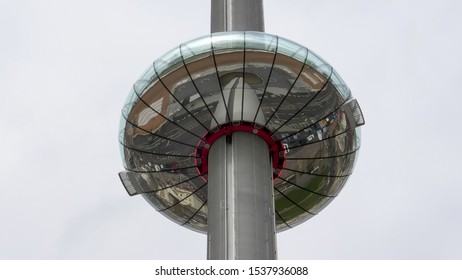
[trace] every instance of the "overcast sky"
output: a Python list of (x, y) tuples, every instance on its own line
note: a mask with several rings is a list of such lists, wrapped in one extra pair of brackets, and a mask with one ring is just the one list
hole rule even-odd
[[(120, 112), (132, 84), (151, 62), (179, 44), (210, 32), (210, 1), (100, 0), (18, 0), (0, 2), (0, 95), (0, 259), (206, 259), (206, 236), (178, 226), (157, 212), (141, 197), (129, 197), (116, 175), (123, 168), (117, 140)], [(453, 0), (389, 0), (385, 1), (353, 0), (348, 1), (320, 0), (286, 1), (264, 0), (266, 31), (295, 41), (316, 52), (333, 66), (349, 86), (362, 108), (366, 121), (362, 131), (362, 147), (353, 175), (337, 198), (317, 216), (296, 228), (278, 234), (279, 259), (462, 259), (461, 103), (462, 57), (462, 1)]]

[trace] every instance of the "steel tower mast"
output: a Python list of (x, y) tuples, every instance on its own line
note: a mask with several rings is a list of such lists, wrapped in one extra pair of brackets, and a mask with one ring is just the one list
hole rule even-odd
[(211, 33), (227, 31), (257, 31), (264, 32), (264, 17), (262, 0), (211, 0)]
[[(214, 143), (210, 150), (209, 156), (208, 223), (208, 259), (277, 259), (273, 182), (271, 160), (268, 146), (263, 139), (253, 133), (237, 132), (227, 136), (223, 136)], [(262, 0), (212, 0), (211, 17), (211, 32), (234, 31), (264, 31)], [(234, 103), (231, 121), (240, 121), (243, 114), (254, 112), (258, 109), (258, 99), (254, 91), (247, 86), (241, 85), (246, 82), (243, 76), (230, 81), (225, 87), (231, 91), (229, 102)], [(266, 120), (261, 113), (258, 122), (264, 124)], [(221, 106), (217, 110), (225, 108)]]

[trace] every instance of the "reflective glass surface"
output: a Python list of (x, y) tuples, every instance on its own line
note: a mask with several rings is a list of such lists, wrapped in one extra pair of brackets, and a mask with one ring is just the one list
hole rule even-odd
[[(213, 133), (228, 123), (252, 122), (256, 127), (266, 127), (272, 138), (281, 140), (284, 148), (285, 164), (275, 171), (274, 189), (277, 230), (281, 231), (299, 224), (316, 215), (338, 195), (351, 174), (358, 154), (360, 143), (359, 127), (365, 123), (358, 102), (352, 97), (349, 89), (335, 70), (314, 52), (292, 41), (273, 35), (257, 32), (226, 32), (216, 33), (193, 40), (173, 49), (150, 65), (135, 83), (122, 109), (119, 139), (125, 172), (121, 172), (121, 178), (130, 195), (141, 194), (155, 209), (176, 222), (199, 232), (207, 232), (207, 174), (199, 173), (201, 159), (196, 150), (204, 145), (204, 135)], [(235, 106), (241, 106), (240, 114), (235, 114)], [(239, 101), (231, 101), (233, 96), (238, 96)], [(253, 98), (244, 96), (252, 91)]]

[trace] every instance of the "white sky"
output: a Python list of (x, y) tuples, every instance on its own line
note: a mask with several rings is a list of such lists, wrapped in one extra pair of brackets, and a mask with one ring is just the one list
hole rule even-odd
[[(178, 226), (157, 212), (141, 197), (128, 197), (116, 174), (123, 169), (117, 140), (120, 111), (131, 86), (147, 66), (170, 49), (184, 42), (209, 33), (210, 1), (96, 0), (15, 0), (0, 3), (0, 166), (0, 259), (206, 259), (206, 236)], [(462, 228), (461, 131), (460, 116), (462, 68), (462, 1), (453, 0), (395, 0), (389, 1), (352, 0), (348, 1), (321, 0), (287, 1), (265, 0), (266, 31), (295, 41), (315, 51), (335, 68), (350, 87), (362, 108), (366, 121), (362, 131), (362, 148), (354, 173), (340, 195), (316, 217), (297, 227), (278, 235), (279, 259), (462, 259)]]

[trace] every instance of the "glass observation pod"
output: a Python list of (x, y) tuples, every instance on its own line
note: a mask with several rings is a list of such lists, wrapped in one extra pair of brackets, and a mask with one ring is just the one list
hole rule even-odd
[(141, 194), (155, 209), (177, 223), (200, 232), (207, 232), (207, 159), (208, 151), (215, 140), (236, 131), (243, 131), (261, 136), (268, 143), (273, 169), (276, 224), (278, 232), (293, 227), (316, 215), (336, 197), (352, 173), (360, 145), (360, 127), (365, 122), (360, 108), (347, 86), (333, 68), (316, 54), (305, 47), (284, 38), (260, 32), (223, 32), (205, 36), (183, 44), (169, 52), (149, 66), (134, 85), (123, 107), (119, 139), (125, 169), (119, 175), (129, 195)]

